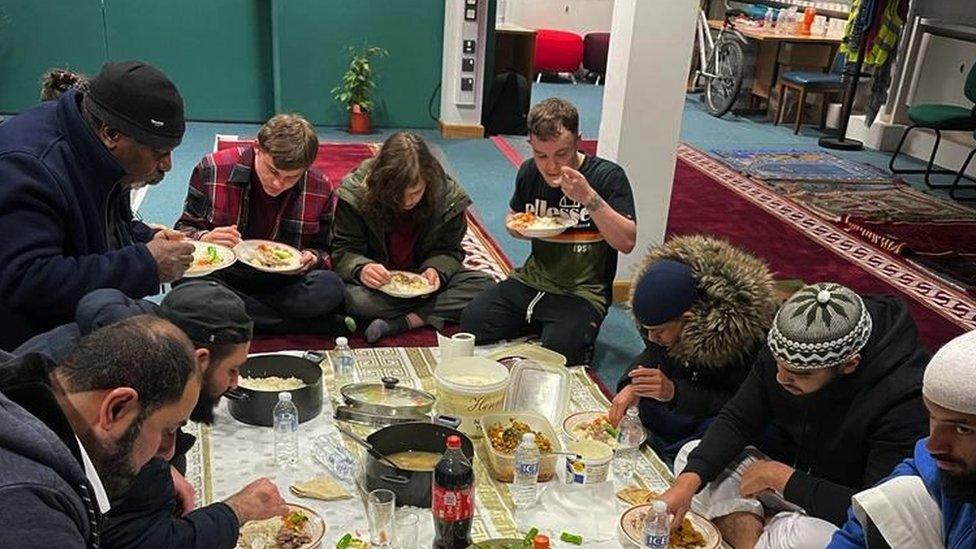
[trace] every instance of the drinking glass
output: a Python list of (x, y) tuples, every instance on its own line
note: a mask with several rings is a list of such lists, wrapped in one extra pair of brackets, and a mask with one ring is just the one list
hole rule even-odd
[(396, 515), (394, 533), (394, 549), (414, 549), (417, 545), (417, 539), (419, 535), (419, 517), (413, 512), (405, 510)]
[(367, 497), (367, 515), (372, 547), (386, 549), (391, 547), (394, 530), (395, 495), (392, 491), (384, 489), (378, 489), (370, 492)]

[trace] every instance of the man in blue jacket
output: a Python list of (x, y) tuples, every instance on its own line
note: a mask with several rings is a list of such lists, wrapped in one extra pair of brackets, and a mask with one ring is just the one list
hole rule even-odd
[(868, 547), (927, 547), (970, 548), (976, 546), (976, 432), (976, 392), (972, 386), (976, 377), (976, 332), (968, 332), (944, 345), (933, 357), (924, 374), (923, 396), (930, 415), (930, 436), (917, 442), (913, 456), (897, 466), (890, 477), (875, 487), (854, 496), (848, 522), (835, 534), (828, 547), (837, 549)]
[(158, 183), (171, 167), (171, 152), (180, 142), (185, 128), (182, 98), (173, 83), (155, 67), (136, 61), (107, 63), (85, 91), (69, 90), (58, 100), (41, 103), (0, 125), (0, 235), (0, 327), (0, 348), (10, 350), (34, 335), (71, 321), (79, 299), (96, 288), (115, 288), (134, 298), (156, 294), (161, 283), (177, 280), (191, 263), (193, 247), (173, 231), (154, 231), (134, 218), (128, 203), (131, 188)]

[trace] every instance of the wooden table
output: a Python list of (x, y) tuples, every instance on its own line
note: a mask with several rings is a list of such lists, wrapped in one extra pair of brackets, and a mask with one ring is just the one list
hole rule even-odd
[(495, 52), (493, 74), (497, 75), (512, 69), (516, 72), (523, 75), (530, 84), (534, 81), (534, 74), (535, 38), (536, 30), (509, 23), (502, 23), (495, 26)]
[[(773, 97), (779, 76), (784, 68), (803, 70), (818, 70), (829, 71), (838, 52), (842, 37), (838, 34), (830, 34), (826, 36), (795, 34), (780, 34), (759, 28), (742, 25), (735, 27), (743, 36), (754, 42), (756, 47), (754, 72), (750, 88), (753, 96), (761, 100), (766, 100), (769, 113), (775, 113), (772, 103), (776, 102), (779, 98)], [(724, 23), (720, 20), (709, 20), (709, 27), (713, 29), (721, 29)], [(748, 85), (744, 78), (743, 89)]]

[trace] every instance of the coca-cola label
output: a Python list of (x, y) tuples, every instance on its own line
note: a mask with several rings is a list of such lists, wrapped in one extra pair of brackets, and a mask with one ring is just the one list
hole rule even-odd
[(473, 503), (473, 492), (470, 488), (463, 490), (454, 491), (445, 489), (435, 485), (432, 491), (432, 512), (435, 518), (440, 520), (453, 522), (472, 518), (474, 506)]

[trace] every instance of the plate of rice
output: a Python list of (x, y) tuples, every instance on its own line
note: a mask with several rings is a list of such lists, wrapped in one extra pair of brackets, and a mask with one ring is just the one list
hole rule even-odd
[(326, 524), (318, 514), (310, 508), (294, 504), (288, 504), (289, 514), (283, 517), (279, 516), (257, 521), (250, 521), (241, 526), (236, 549), (250, 549), (261, 546), (265, 549), (311, 549), (320, 545), (327, 530)]

